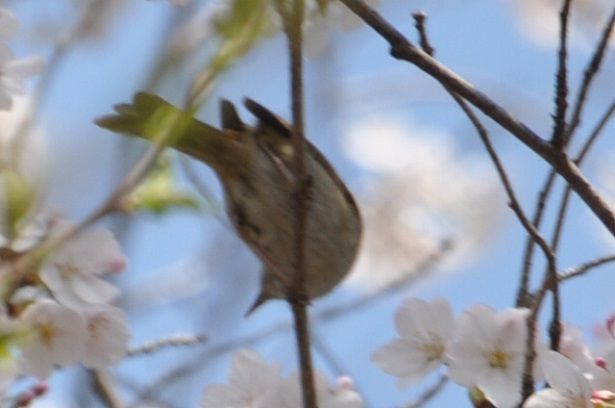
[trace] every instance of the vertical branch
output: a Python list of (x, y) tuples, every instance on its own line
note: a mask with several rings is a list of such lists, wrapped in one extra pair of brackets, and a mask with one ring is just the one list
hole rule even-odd
[(295, 177), (293, 195), (295, 210), (294, 241), (294, 273), (288, 295), (288, 300), (293, 314), (296, 340), (299, 357), (303, 403), (303, 408), (317, 408), (317, 399), (314, 382), (314, 377), (312, 365), (307, 307), (309, 301), (305, 285), (305, 241), (309, 195), (309, 179), (306, 171), (305, 154), (304, 120), (303, 115), (302, 45), (303, 41), (302, 34), (305, 6), (303, 0), (293, 0), (290, 4), (281, 0), (276, 0), (275, 5), (283, 21), (288, 42), (290, 58), (291, 90), (294, 153), (294, 173)]
[[(516, 307), (528, 307), (531, 303), (531, 299), (529, 291), (529, 285), (532, 269), (534, 252), (536, 243), (532, 236), (528, 234), (524, 251), (520, 281), (515, 303)], [(555, 183), (557, 173), (554, 169), (550, 169), (548, 174), (538, 194), (533, 216), (532, 223), (536, 229), (539, 229), (542, 222), (547, 201)]]
[(566, 143), (565, 138), (566, 126), (565, 122), (567, 106), (568, 106), (567, 99), (568, 90), (567, 79), (567, 39), (569, 15), (571, 0), (564, 0), (560, 14), (560, 30), (558, 60), (558, 68), (556, 78), (555, 113), (554, 118), (554, 127), (551, 142), (556, 149), (560, 150), (564, 149)]
[[(615, 24), (615, 7), (605, 25), (600, 38), (584, 73), (583, 81), (580, 87), (575, 101), (569, 126), (566, 131), (565, 144), (569, 144), (581, 120), (582, 113), (590, 86), (601, 66), (611, 33)], [(529, 306), (528, 295), (529, 291), (528, 287), (529, 283), (535, 246), (535, 241), (528, 235), (524, 253), (520, 285), (518, 290), (516, 304), (518, 306)], [(554, 184), (556, 172), (551, 169), (539, 193), (532, 222), (538, 229), (542, 221), (545, 205)], [(594, 131), (575, 161), (578, 165), (585, 154), (599, 133)], [(567, 204), (561, 204), (558, 214), (565, 214)], [(553, 235), (559, 237), (561, 233), (561, 225)], [(565, 194), (569, 197), (571, 187), (567, 186)], [(553, 242), (557, 248), (558, 244), (554, 238)], [(564, 196), (563, 201), (570, 200)], [(607, 113), (606, 117), (610, 116), (613, 113)], [(614, 104), (610, 110), (615, 109)]]
[[(486, 149), (488, 154), (494, 165), (506, 192), (509, 201), (509, 205), (532, 240), (542, 249), (547, 260), (548, 270), (544, 278), (540, 293), (533, 306), (532, 312), (527, 320), (526, 350), (522, 380), (522, 391), (524, 399), (532, 393), (534, 385), (533, 369), (536, 353), (535, 346), (536, 322), (539, 310), (547, 290), (554, 291), (554, 314), (559, 317), (559, 303), (555, 301), (557, 285), (557, 273), (556, 254), (534, 225), (527, 217), (517, 199), (514, 190), (507, 174), (490, 140), (488, 133), (480, 121), (462, 98), (446, 86), (445, 88), (465, 113), (476, 129), (478, 134)], [(421, 48), (432, 57), (434, 51), (428, 40), (425, 28), (425, 20), (426, 16), (422, 13), (414, 13), (415, 25), (419, 33)], [(551, 325), (552, 339), (559, 341), (558, 326)]]

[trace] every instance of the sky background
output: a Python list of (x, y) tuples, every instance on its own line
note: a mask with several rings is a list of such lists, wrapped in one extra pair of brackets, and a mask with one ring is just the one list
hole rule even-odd
[[(141, 215), (129, 220), (105, 220), (105, 225), (118, 229), (129, 262), (127, 270), (115, 280), (124, 293), (120, 303), (130, 316), (134, 345), (176, 333), (206, 333), (211, 339), (203, 346), (158, 352), (154, 355), (129, 359), (115, 368), (126, 401), (135, 401), (134, 389), (157, 383), (151, 395), (172, 407), (196, 407), (205, 385), (225, 382), (232, 352), (211, 352), (211, 347), (258, 333), (290, 316), (283, 302), (270, 302), (247, 320), (242, 315), (256, 295), (259, 263), (237, 240), (214, 211), (202, 212), (179, 210), (163, 216)], [(100, 36), (71, 47), (59, 65), (41, 108), (38, 124), (46, 139), (51, 167), (47, 202), (79, 221), (107, 196), (127, 167), (122, 158), (144, 147), (125, 144), (122, 138), (95, 127), (93, 119), (110, 111), (112, 104), (129, 100), (134, 92), (144, 87), (171, 21), (183, 12), (164, 1), (126, 0)], [(348, 33), (332, 29), (322, 54), (305, 62), (306, 122), (308, 136), (329, 157), (357, 197), (360, 207), (379, 178), (348, 152), (349, 134), (369, 123), (389, 123), (391, 128), (404, 129), (409, 138), (420, 134), (428, 144), (440, 139), (451, 145), (451, 158), (487, 171), (476, 172), (475, 186), (493, 182), (493, 172), (478, 138), (463, 115), (436, 82), (411, 65), (389, 58), (387, 44), (366, 27)], [(547, 37), (536, 36), (534, 32), (550, 33), (550, 20), (529, 7), (531, 0), (410, 1), (384, 0), (378, 10), (413, 41), (416, 37), (410, 13), (420, 9), (428, 14), (428, 30), (438, 59), (500, 103), (541, 135), (550, 135), (556, 49)], [(513, 305), (525, 236), (500, 193), (484, 214), (498, 214), (497, 221), (488, 223), (480, 240), (461, 233), (456, 239), (461, 243), (474, 242), (473, 250), (462, 253), (427, 279), (400, 294), (385, 295), (369, 305), (334, 320), (315, 322), (313, 331), (357, 385), (371, 408), (401, 406), (430, 384), (431, 379), (403, 391), (395, 388), (396, 379), (381, 372), (370, 360), (371, 353), (394, 338), (393, 313), (406, 296), (425, 298), (445, 297), (458, 315), (474, 303), (484, 303), (499, 311)], [(198, 117), (217, 124), (217, 101), (221, 96), (239, 104), (246, 95), (289, 118), (287, 63), (284, 40), (279, 35), (265, 41), (223, 76)], [(563, 286), (563, 319), (581, 327), (591, 342), (593, 330), (614, 310), (612, 265)], [(18, 56), (50, 55), (49, 37), (36, 34), (69, 23), (74, 17), (74, 2), (23, 0), (3, 2), (23, 23), (11, 47)], [(574, 198), (560, 256), (561, 269), (613, 252), (612, 241), (584, 205)], [(532, 153), (492, 122), (484, 120), (503, 159), (524, 208), (531, 210), (547, 169)], [(88, 385), (80, 368), (70, 368), (53, 376), (51, 393), (33, 406), (85, 407), (79, 388)], [(599, 18), (577, 11), (569, 65), (572, 91), (577, 89)], [(594, 85), (579, 136), (582, 140), (613, 98), (614, 62), (610, 51), (603, 72)], [(288, 330), (249, 344), (270, 361), (277, 361), (287, 373), (296, 370), (293, 338)], [(607, 193), (613, 151), (613, 126), (606, 129), (586, 167), (588, 175)], [(180, 102), (191, 73), (204, 60), (196, 58), (191, 67), (170, 74), (155, 91), (171, 101)], [(314, 303), (313, 312), (354, 299), (370, 290), (368, 285), (355, 282)], [(463, 389), (451, 383), (429, 406), (469, 406)], [(371, 137), (374, 151), (410, 162), (429, 160), (415, 151), (387, 151), (376, 131)], [(177, 383), (163, 379), (173, 368), (197, 360), (203, 367)], [(220, 190), (212, 173), (197, 164), (200, 176), (218, 196)], [(314, 353), (317, 367), (333, 378), (331, 363), (318, 351)], [(451, 168), (440, 171), (453, 181), (458, 176)], [(178, 166), (179, 184), (191, 188)], [(542, 257), (537, 253), (537, 273), (542, 273)], [(240, 111), (245, 120), (251, 120), (245, 110)], [(560, 197), (561, 183), (553, 197)]]

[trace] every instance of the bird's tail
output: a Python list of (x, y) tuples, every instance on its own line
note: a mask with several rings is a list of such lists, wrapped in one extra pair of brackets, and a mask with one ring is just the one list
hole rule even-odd
[(230, 159), (237, 160), (241, 146), (237, 143), (238, 139), (232, 132), (225, 132), (197, 120), (189, 113), (177, 108), (158, 96), (143, 92), (136, 94), (131, 104), (119, 104), (114, 107), (116, 113), (96, 119), (95, 123), (101, 127), (117, 133), (121, 133), (139, 137), (155, 143), (160, 143), (166, 146), (172, 147), (202, 161), (216, 169), (220, 166), (220, 162)]

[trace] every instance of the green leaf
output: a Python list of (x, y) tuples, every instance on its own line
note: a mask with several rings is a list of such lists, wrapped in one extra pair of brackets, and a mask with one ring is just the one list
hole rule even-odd
[(267, 0), (228, 0), (231, 4), (227, 13), (213, 21), (214, 28), (219, 37), (220, 42), (209, 62), (197, 75), (198, 79), (193, 89), (192, 93), (195, 97), (203, 94), (220, 74), (228, 69), (231, 65), (250, 51), (265, 35), (272, 25), (272, 14)]
[(196, 196), (180, 189), (175, 185), (174, 176), (172, 169), (171, 162), (168, 156), (163, 156), (158, 162), (156, 167), (152, 170), (148, 176), (134, 192), (128, 196), (124, 203), (124, 209), (128, 211), (141, 211), (153, 213), (159, 215), (166, 213), (172, 210), (181, 208), (185, 209), (200, 210), (201, 206), (199, 201)]

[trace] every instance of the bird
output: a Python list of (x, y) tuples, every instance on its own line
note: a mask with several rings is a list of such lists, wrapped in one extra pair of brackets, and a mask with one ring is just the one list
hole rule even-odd
[[(134, 136), (159, 143), (162, 137), (165, 145), (188, 155), (213, 169), (222, 186), (226, 212), (236, 232), (262, 263), (261, 285), (259, 294), (246, 314), (250, 314), (267, 301), (273, 299), (291, 299), (294, 278), (296, 206), (294, 196), (296, 175), (293, 171), (295, 152), (292, 129), (288, 123), (260, 104), (248, 98), (244, 99), (244, 106), (257, 120), (253, 127), (242, 121), (234, 105), (224, 98), (220, 103), (221, 129), (211, 126), (195, 118), (192, 112), (181, 110), (153, 93), (138, 92), (130, 103), (114, 105), (115, 113), (95, 119), (96, 125), (113, 132)], [(347, 276), (357, 255), (362, 233), (362, 222), (360, 212), (354, 197), (328, 160), (313, 144), (306, 140), (304, 161), (309, 193), (304, 240), (304, 289), (307, 302), (330, 292)]]

